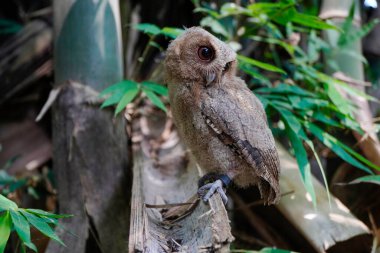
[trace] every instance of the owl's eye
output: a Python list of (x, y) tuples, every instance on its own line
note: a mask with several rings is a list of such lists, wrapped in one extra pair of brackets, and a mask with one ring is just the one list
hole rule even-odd
[(198, 52), (198, 56), (201, 60), (205, 61), (209, 61), (213, 59), (214, 55), (214, 50), (212, 48), (205, 46), (201, 46), (200, 48), (199, 46)]

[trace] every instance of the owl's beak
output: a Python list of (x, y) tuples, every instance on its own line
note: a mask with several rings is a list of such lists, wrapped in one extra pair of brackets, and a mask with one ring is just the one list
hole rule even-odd
[(207, 86), (212, 83), (215, 79), (216, 78), (216, 74), (212, 72), (211, 72), (207, 74), (206, 75), (206, 86)]

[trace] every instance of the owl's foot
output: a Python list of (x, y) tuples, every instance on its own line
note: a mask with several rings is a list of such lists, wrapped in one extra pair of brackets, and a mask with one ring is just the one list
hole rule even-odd
[[(224, 187), (226, 188), (229, 184), (230, 184), (231, 180), (227, 175), (207, 174), (199, 180), (199, 185), (198, 194), (202, 199), (206, 203), (214, 193), (217, 192), (219, 193), (221, 197), (224, 204), (228, 203), (228, 198), (225, 192)], [(215, 181), (211, 183), (206, 183), (211, 180), (209, 179), (214, 179)]]

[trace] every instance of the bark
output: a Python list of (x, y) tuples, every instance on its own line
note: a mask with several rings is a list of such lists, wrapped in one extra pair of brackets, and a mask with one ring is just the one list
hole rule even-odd
[(63, 252), (127, 252), (129, 217), (129, 203), (128, 196), (130, 183), (128, 178), (127, 161), (127, 139), (125, 133), (125, 128), (120, 119), (115, 119), (111, 110), (100, 110), (98, 104), (92, 104), (97, 97), (97, 93), (84, 85), (76, 83), (70, 83), (64, 87), (54, 107), (53, 120), (53, 148), (54, 162), (53, 166), (58, 189), (59, 213), (74, 214), (73, 218), (65, 219), (62, 225), (58, 227), (58, 234), (67, 245), (66, 248), (54, 242), (50, 243), (47, 251), (56, 253)]

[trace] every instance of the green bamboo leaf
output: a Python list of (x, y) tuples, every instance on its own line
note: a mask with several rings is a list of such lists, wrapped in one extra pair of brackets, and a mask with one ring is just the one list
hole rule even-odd
[(5, 211), (0, 217), (0, 253), (3, 253), (10, 235), (12, 225), (10, 216), (9, 211)]
[(282, 40), (274, 38), (266, 38), (258, 36), (250, 36), (249, 38), (256, 41), (264, 42), (281, 46), (282, 47), (291, 55), (293, 55), (295, 51), (295, 46), (289, 44)]
[(38, 230), (43, 234), (48, 237), (60, 243), (61, 245), (66, 246), (60, 238), (55, 234), (54, 230), (50, 227), (46, 221), (38, 216), (25, 211), (25, 210), (20, 209), (20, 211), (22, 214), (28, 221), (31, 224)]
[(220, 34), (227, 38), (231, 37), (230, 36), (230, 35), (223, 25), (217, 20), (211, 17), (212, 16), (207, 16), (201, 20), (200, 25), (203, 27), (210, 27), (211, 30), (215, 33)]
[(7, 198), (0, 194), (0, 212), (6, 210), (12, 209), (16, 210), (18, 207), (15, 203)]
[(131, 80), (124, 80), (120, 82), (119, 82), (108, 87), (102, 91), (99, 95), (101, 97), (105, 96), (107, 94), (117, 92), (124, 92), (129, 88), (135, 87), (137, 83)]
[(308, 193), (310, 194), (314, 208), (316, 205), (316, 197), (314, 187), (312, 183), (311, 169), (309, 161), (307, 155), (307, 153), (299, 136), (296, 132), (295, 133), (286, 121), (285, 126), (285, 130), (294, 150), (295, 155), (297, 163), (299, 167), (300, 172), (302, 181)]
[(148, 89), (157, 93), (160, 95), (164, 96), (168, 96), (168, 89), (164, 86), (153, 82), (147, 81), (145, 81), (140, 84), (142, 84), (144, 88)]
[(37, 253), (37, 249), (35, 245), (31, 242), (30, 229), (29, 223), (27, 221), (25, 217), (18, 212), (13, 210), (10, 210), (10, 214), (12, 219), (13, 225), (19, 237), (23, 243)]
[(239, 64), (238, 64), (240, 69), (255, 79), (257, 79), (259, 82), (268, 86), (272, 85), (271, 84), (270, 80), (268, 78), (261, 74), (254, 68), (250, 65), (239, 62)]
[(250, 11), (249, 10), (244, 8), (240, 6), (235, 3), (226, 3), (222, 5), (220, 9), (221, 17), (225, 17), (233, 15), (237, 15), (244, 14), (249, 15), (250, 13)]
[(200, 7), (198, 7), (193, 10), (194, 13), (205, 13), (216, 19), (217, 19), (221, 16), (220, 15), (218, 12), (211, 9)]
[(316, 95), (300, 87), (295, 85), (291, 85), (283, 83), (280, 83), (280, 84), (274, 87), (263, 88), (257, 89), (254, 91), (261, 93), (270, 93), (268, 94), (278, 93), (286, 95), (292, 94), (297, 95), (308, 97), (316, 97)]
[(310, 140), (305, 140), (305, 143), (309, 146), (312, 151), (315, 158), (319, 167), (326, 189), (327, 196), (330, 207), (331, 209), (331, 197), (329, 188), (326, 175), (321, 162), (318, 154), (315, 149), (313, 142)]
[(343, 143), (342, 143), (332, 136), (315, 125), (309, 122), (305, 122), (305, 124), (308, 130), (316, 137), (326, 146), (329, 148), (336, 154), (345, 161), (350, 164), (368, 173), (373, 174), (373, 172), (368, 168), (354, 158), (342, 148)]
[(164, 111), (167, 112), (167, 110), (165, 106), (158, 96), (151, 91), (146, 89), (144, 89), (144, 92), (152, 103)]
[(338, 41), (338, 46), (341, 47), (345, 47), (362, 38), (366, 36), (379, 22), (378, 18), (373, 20), (364, 25), (359, 28), (353, 28), (351, 32), (350, 30), (347, 34), (341, 35)]
[(51, 218), (66, 218), (73, 217), (73, 215), (69, 214), (56, 214), (44, 211), (45, 210), (33, 209), (25, 209), (25, 211), (36, 215), (43, 216)]
[(342, 26), (342, 32), (338, 40), (338, 45), (340, 40), (341, 41), (343, 39), (342, 37), (349, 33), (349, 32), (352, 27), (353, 22), (354, 18), (355, 11), (356, 5), (355, 1), (353, 1), (349, 11), (349, 14), (345, 20)]
[(164, 27), (161, 31), (162, 34), (170, 38), (174, 39), (183, 33), (185, 31), (182, 29), (170, 27)]
[(115, 92), (108, 98), (104, 101), (100, 107), (101, 108), (103, 108), (114, 105), (118, 103), (119, 103), (123, 96), (124, 96), (125, 92), (118, 91), (116, 92)]
[(272, 248), (267, 247), (262, 249), (258, 252), (263, 253), (297, 253), (297, 252), (286, 250), (274, 248)]
[(367, 183), (371, 183), (380, 185), (380, 175), (370, 175), (368, 176), (364, 176), (356, 179), (348, 183), (349, 184)]
[(274, 72), (283, 73), (281, 74), (285, 74), (287, 73), (283, 70), (273, 65), (258, 61), (241, 55), (239, 55), (237, 56), (238, 60), (243, 62), (257, 67), (263, 69)]
[(319, 17), (306, 14), (300, 13), (297, 12), (293, 17), (291, 21), (298, 24), (311, 28), (323, 30), (326, 29), (332, 29), (339, 30), (339, 28), (333, 25), (327, 23), (320, 19)]
[(164, 50), (157, 42), (153, 41), (149, 41), (148, 45), (149, 44), (151, 46), (156, 48), (160, 51), (164, 51)]
[(327, 94), (331, 100), (336, 106), (342, 112), (346, 114), (351, 114), (353, 109), (353, 107), (351, 103), (347, 99), (343, 98), (341, 94), (332, 83), (325, 83), (324, 85), (325, 91), (326, 89)]
[(157, 35), (161, 33), (161, 29), (157, 26), (153, 24), (147, 23), (140, 23), (136, 25), (135, 24), (134, 28), (140, 31), (141, 31), (146, 34), (151, 35)]
[(326, 124), (334, 127), (343, 128), (343, 125), (336, 121), (332, 119), (331, 118), (330, 116), (323, 113), (319, 111), (314, 111), (311, 117), (312, 118), (318, 121), (322, 122)]
[(122, 111), (126, 106), (128, 103), (132, 102), (139, 92), (140, 89), (136, 86), (136, 88), (128, 90), (121, 99), (117, 106), (115, 111), (115, 115), (116, 115)]

